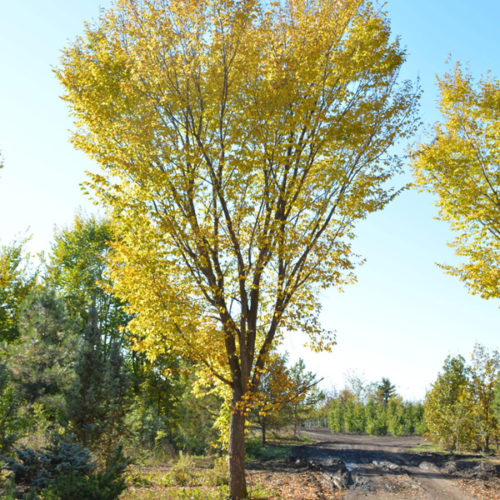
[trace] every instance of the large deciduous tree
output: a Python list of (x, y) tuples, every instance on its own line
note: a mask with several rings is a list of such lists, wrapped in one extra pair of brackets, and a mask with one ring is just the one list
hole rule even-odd
[(486, 78), (476, 83), (470, 74), (457, 64), (455, 71), (445, 75), (438, 81), (441, 94), (440, 107), (444, 122), (436, 124), (432, 140), (414, 152), (414, 172), (418, 186), (438, 196), (439, 218), (449, 222), (452, 230), (458, 234), (451, 244), (457, 255), (464, 258), (464, 262), (456, 266), (442, 266), (447, 272), (460, 278), (474, 294), (479, 294), (485, 298), (500, 298), (500, 79)]
[(65, 302), (72, 320), (78, 324), (82, 331), (89, 325), (91, 311), (95, 312), (97, 319), (97, 327), (101, 334), (101, 342), (110, 349), (114, 341), (122, 342), (119, 329), (127, 324), (129, 318), (125, 312), (120, 300), (114, 297), (107, 289), (111, 285), (106, 270), (106, 258), (110, 250), (110, 244), (113, 237), (111, 225), (107, 220), (92, 216), (76, 215), (73, 225), (56, 231), (49, 256), (47, 279)]
[(233, 499), (247, 497), (244, 469), (244, 428), (246, 413), (273, 344), (285, 330), (305, 330), (317, 348), (332, 346), (333, 338), (318, 323), (318, 293), (320, 289), (352, 281), (355, 262), (350, 243), (355, 222), (382, 208), (396, 194), (386, 183), (402, 166), (390, 148), (396, 140), (413, 132), (418, 93), (409, 82), (398, 83), (398, 75), (405, 56), (397, 40), (391, 40), (389, 23), (383, 11), (365, 0), (289, 0), (270, 4), (256, 0), (119, 0), (64, 53), (59, 75), (77, 123), (72, 142), (101, 164), (102, 172), (91, 174), (90, 185), (113, 215), (118, 235), (112, 266), (117, 294), (128, 303), (135, 316), (128, 328), (136, 337), (136, 348), (154, 357), (167, 350), (198, 362), (232, 390), (229, 450), (230, 494)]

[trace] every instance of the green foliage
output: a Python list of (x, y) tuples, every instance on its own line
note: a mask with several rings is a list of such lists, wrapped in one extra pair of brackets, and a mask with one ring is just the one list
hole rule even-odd
[(346, 432), (360, 433), (364, 432), (366, 423), (365, 420), (364, 409), (364, 405), (360, 402), (356, 401), (352, 399), (348, 399), (345, 404), (344, 423)]
[[(218, 431), (213, 425), (219, 413), (222, 402), (220, 397), (213, 393), (198, 394), (193, 387), (195, 376), (195, 368), (191, 363), (179, 362), (176, 367), (171, 363), (161, 361), (158, 366), (140, 363), (143, 370), (139, 377), (133, 377), (133, 381), (142, 380), (141, 384), (135, 391), (135, 399), (126, 416), (126, 425), (128, 432), (128, 448), (132, 454), (137, 455), (137, 450), (142, 450), (146, 454), (157, 456), (168, 454), (172, 455), (176, 450), (192, 454), (204, 454), (218, 438)], [(167, 366), (163, 375), (162, 366)]]
[(19, 318), (23, 302), (36, 285), (36, 274), (31, 268), (28, 257), (25, 255), (24, 248), (26, 241), (18, 241), (0, 248), (0, 342), (10, 342), (19, 337)]
[(493, 412), (496, 419), (498, 425), (500, 426), (500, 370), (497, 374), (497, 379), (494, 391)]
[(193, 380), (193, 376), (191, 375), (185, 378), (184, 391), (173, 412), (174, 416), (173, 427), (171, 432), (172, 442), (177, 449), (192, 453), (205, 453), (212, 443), (218, 442), (218, 432), (214, 425), (222, 404), (222, 398), (215, 394), (207, 394), (203, 395), (195, 393), (189, 382)]
[(371, 435), (386, 435), (388, 431), (387, 410), (384, 404), (379, 402), (375, 402), (374, 398), (370, 398), (366, 404), (365, 409), (365, 432)]
[(383, 403), (387, 405), (392, 396), (395, 395), (396, 391), (395, 386), (391, 384), (390, 380), (386, 378), (382, 378), (381, 382), (378, 385), (376, 391), (376, 397), (378, 401)]
[(16, 458), (5, 458), (5, 467), (13, 472), (16, 485), (20, 485), (40, 491), (53, 482), (54, 478), (58, 475), (72, 472), (78, 475), (86, 475), (96, 466), (91, 460), (91, 456), (87, 449), (75, 442), (69, 437), (64, 437), (55, 434), (49, 446), (43, 449), (35, 450), (25, 447), (16, 448)]
[(292, 447), (288, 445), (275, 445), (263, 444), (261, 440), (248, 440), (246, 443), (246, 454), (248, 458), (262, 460), (272, 460), (289, 458), (292, 454)]
[(16, 486), (29, 491), (33, 498), (38, 498), (38, 493), (44, 498), (55, 500), (68, 500), (77, 498), (83, 500), (115, 500), (125, 488), (125, 483), (122, 476), (129, 462), (122, 454), (121, 448), (116, 448), (106, 466), (103, 470), (96, 470), (96, 463), (91, 460), (91, 456), (88, 450), (80, 444), (74, 441), (72, 436), (63, 436), (55, 434), (52, 439), (50, 445), (45, 448), (38, 450), (22, 447), (16, 450), (17, 457), (13, 459), (4, 457), (5, 467), (13, 472), (14, 481)]
[(83, 333), (82, 343), (77, 356), (75, 367), (76, 378), (74, 383), (67, 394), (67, 412), (72, 429), (80, 442), (87, 446), (95, 444), (103, 432), (105, 418), (103, 377), (105, 372), (105, 360), (101, 342), (101, 337), (97, 325), (97, 319), (94, 313), (89, 320), (89, 324)]
[(292, 393), (290, 396), (289, 401), (285, 406), (285, 412), (290, 413), (290, 418), (294, 431), (294, 436), (297, 437), (298, 427), (303, 425), (304, 421), (312, 416), (314, 411), (325, 398), (324, 393), (317, 388), (317, 384), (322, 380), (317, 380), (317, 375), (310, 371), (306, 371), (305, 362), (300, 358), (290, 369), (290, 374)]
[(367, 433), (371, 435), (409, 435), (415, 433), (421, 433), (425, 427), (422, 423), (423, 419), (423, 404), (406, 402), (395, 393), (395, 389), (388, 379), (384, 379), (378, 384), (365, 384), (356, 377), (353, 385), (351, 376), (348, 389), (344, 389), (339, 395), (327, 401), (329, 426), (332, 432), (340, 432)]
[[(54, 417), (54, 413), (51, 408), (45, 406), (41, 403), (37, 402), (31, 405), (27, 405), (23, 408), (28, 432), (27, 439), (25, 444), (31, 448), (37, 449), (45, 446), (49, 443), (54, 432), (63, 433), (65, 432), (64, 426), (57, 422)], [(62, 424), (67, 424), (64, 420)]]
[(109, 223), (105, 220), (91, 216), (87, 217), (79, 215), (72, 226), (63, 229), (56, 232), (49, 259), (47, 280), (57, 289), (58, 295), (64, 299), (71, 317), (83, 330), (89, 322), (90, 311), (94, 308), (99, 319), (99, 327), (105, 341), (118, 336), (118, 327), (126, 325), (129, 318), (125, 312), (121, 302), (105, 290), (110, 283), (106, 273), (107, 268), (106, 259), (109, 252), (112, 239), (112, 232)]
[[(127, 451), (130, 449), (129, 453), (140, 460), (153, 452), (158, 455), (164, 454), (163, 452), (165, 448), (173, 450), (173, 446), (170, 445), (170, 434), (165, 431), (169, 428), (167, 417), (156, 412), (156, 408), (139, 398), (134, 402), (125, 416), (125, 425), (128, 430)], [(165, 444), (164, 440), (168, 441)]]
[(126, 488), (125, 480), (123, 476), (125, 470), (129, 462), (123, 455), (121, 450), (118, 446), (114, 451), (104, 469), (88, 474), (81, 474), (72, 469), (66, 472), (63, 472), (55, 476), (54, 480), (50, 485), (43, 493), (43, 498), (50, 500), (68, 500), (72, 499), (87, 500), (116, 500)]
[(65, 394), (67, 415), (70, 421), (72, 430), (80, 442), (94, 450), (100, 447), (100, 454), (107, 457), (124, 431), (123, 420), (128, 409), (130, 382), (129, 370), (125, 365), (122, 349), (123, 343), (119, 327), (125, 325), (128, 318), (121, 303), (104, 289), (109, 282), (106, 277), (106, 258), (111, 240), (111, 230), (107, 221), (92, 217), (77, 216), (73, 225), (56, 233), (48, 266), (47, 279), (55, 289), (60, 300), (64, 301), (76, 331), (81, 335), (74, 367), (74, 381)]
[(332, 432), (336, 433), (343, 432), (345, 427), (344, 418), (345, 411), (344, 410), (344, 404), (340, 400), (336, 399), (332, 399), (328, 404), (330, 405), (330, 410), (328, 420), (329, 426)]
[(18, 327), (21, 336), (15, 341), (10, 343), (6, 352), (8, 366), (12, 373), (12, 378), (19, 396), (28, 406), (38, 402), (51, 411), (54, 418), (62, 418), (64, 414), (64, 393), (71, 384), (74, 378), (73, 365), (76, 351), (77, 337), (74, 331), (74, 325), (68, 317), (64, 302), (56, 297), (55, 293), (51, 288), (44, 287), (32, 291), (24, 303), (20, 315)]
[(4, 362), (0, 364), (0, 453), (5, 453), (9, 452), (13, 444), (24, 429), (25, 425), (25, 420), (19, 415), (18, 406), (19, 404), (16, 397), (14, 388), (10, 382), (10, 373)]
[(118, 342), (114, 341), (109, 349), (102, 342), (102, 336), (98, 325), (97, 310), (92, 306), (89, 318), (89, 323), (83, 334), (82, 342), (75, 366), (76, 379), (74, 384), (67, 394), (67, 412), (71, 425), (72, 430), (81, 442), (92, 449), (101, 448), (101, 453), (106, 457), (125, 430), (124, 420), (129, 404), (128, 390), (129, 386), (129, 376), (126, 370)]
[(307, 419), (311, 417), (319, 402), (324, 399), (324, 394), (315, 387), (319, 381), (314, 373), (307, 371), (304, 362), (301, 358), (291, 367), (287, 368), (287, 354), (273, 356), (269, 363), (267, 371), (260, 378), (258, 394), (255, 401), (251, 418), (261, 426), (263, 443), (265, 444), (267, 429), (278, 429), (292, 424), (295, 437), (299, 427)]
[(425, 419), (428, 430), (428, 435), (442, 447), (448, 449), (488, 451), (492, 443), (498, 436), (499, 423), (494, 414), (494, 393), (498, 369), (500, 365), (500, 356), (498, 352), (494, 351), (490, 353), (481, 346), (476, 344), (473, 352), (471, 365), (467, 365), (463, 356), (448, 357), (445, 361), (442, 371), (426, 397), (425, 404)]
[[(107, 289), (108, 284), (106, 257), (112, 244), (110, 228), (106, 221), (90, 217), (78, 216), (73, 226), (57, 232), (48, 261), (47, 272), (40, 275), (42, 281), (36, 286), (21, 244), (3, 248), (0, 257), (0, 282), (6, 285), (0, 291), (2, 328), (13, 327), (12, 335), (4, 336), (4, 364), (0, 362), (0, 453), (8, 454), (17, 439), (25, 434), (26, 450), (45, 450), (52, 433), (68, 431), (75, 434), (75, 439), (94, 452), (100, 463), (110, 463), (114, 447), (121, 442), (137, 456), (140, 451), (153, 456), (172, 454), (177, 450), (203, 454), (218, 437), (213, 425), (221, 405), (221, 398), (211, 393), (201, 397), (193, 389), (196, 365), (170, 353), (162, 353), (153, 361), (130, 349), (128, 334), (119, 330), (129, 320), (123, 306)], [(71, 483), (78, 483), (82, 490), (96, 480), (73, 473), (59, 476), (52, 493), (70, 488)], [(16, 298), (16, 315), (11, 305)], [(6, 320), (7, 305), (11, 320)]]
[(428, 428), (428, 435), (434, 440), (438, 441), (441, 446), (448, 449), (463, 449), (471, 441), (473, 433), (472, 411), (470, 394), (468, 390), (469, 376), (469, 370), (466, 365), (465, 359), (461, 356), (449, 357), (445, 360), (443, 368), (432, 388), (426, 396), (425, 405), (425, 418)]
[(193, 458), (189, 455), (183, 454), (182, 450), (179, 454), (179, 458), (170, 470), (168, 476), (171, 484), (181, 486), (185, 486), (191, 483), (198, 475), (195, 470)]
[(212, 468), (207, 472), (206, 477), (206, 483), (216, 486), (220, 486), (227, 485), (229, 480), (228, 473), (228, 461), (227, 456), (222, 456), (215, 459)]

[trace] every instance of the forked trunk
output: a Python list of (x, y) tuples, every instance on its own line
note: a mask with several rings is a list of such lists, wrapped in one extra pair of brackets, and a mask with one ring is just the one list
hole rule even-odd
[(229, 437), (229, 492), (231, 500), (238, 500), (248, 498), (245, 474), (245, 443), (244, 439), (245, 421), (245, 415), (241, 412), (233, 411), (231, 415)]

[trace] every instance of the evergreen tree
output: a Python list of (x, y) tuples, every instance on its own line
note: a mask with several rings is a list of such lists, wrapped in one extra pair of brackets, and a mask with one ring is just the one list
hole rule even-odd
[(94, 445), (102, 434), (105, 420), (104, 391), (103, 377), (106, 369), (106, 361), (101, 340), (101, 334), (97, 325), (97, 316), (95, 308), (91, 308), (88, 324), (83, 333), (75, 366), (76, 380), (67, 395), (67, 411), (72, 430), (79, 441), (88, 447)]
[(401, 397), (397, 396), (392, 396), (387, 403), (387, 429), (390, 434), (394, 436), (400, 436), (405, 434), (407, 429), (407, 423), (409, 419), (407, 413), (405, 416), (405, 406), (403, 402)]
[(76, 378), (75, 382), (67, 394), (67, 410), (72, 429), (79, 441), (89, 448), (94, 449), (99, 445), (104, 456), (108, 457), (123, 431), (125, 417), (128, 407), (129, 376), (120, 349), (119, 343), (115, 341), (110, 348), (104, 344), (102, 335), (98, 325), (97, 309), (92, 305), (88, 317), (88, 324), (83, 334), (81, 344), (75, 366)]
[(287, 369), (287, 355), (276, 355), (270, 363), (268, 371), (262, 375), (259, 387), (259, 394), (253, 411), (254, 419), (261, 425), (262, 435), (262, 442), (266, 443), (266, 429), (271, 428), (277, 429), (289, 425), (293, 426), (294, 436), (298, 435), (298, 429), (307, 418), (311, 416), (318, 403), (324, 399), (324, 394), (315, 387), (320, 382), (314, 373), (307, 371), (304, 361), (300, 359), (291, 367)]
[(375, 435), (386, 435), (388, 431), (387, 414), (387, 410), (385, 404), (379, 402), (376, 406), (375, 429)]
[(377, 415), (377, 411), (374, 399), (370, 397), (365, 407), (365, 421), (366, 425), (365, 429), (368, 434), (373, 435), (378, 434)]
[(363, 404), (354, 399), (350, 399), (346, 401), (345, 408), (345, 431), (355, 433), (364, 433), (366, 424), (364, 408)]
[[(384, 384), (352, 384), (352, 376), (347, 383), (351, 389), (344, 389), (339, 396), (328, 401), (329, 409), (329, 425), (332, 432), (350, 432), (361, 433), (365, 432), (371, 435), (385, 435), (389, 433), (393, 435), (408, 435), (417, 432), (421, 434), (426, 430), (423, 421), (423, 405), (406, 402), (394, 392), (394, 386), (386, 379)], [(392, 394), (387, 401), (382, 395)], [(381, 386), (386, 387), (387, 391), (378, 390)], [(351, 388), (356, 389), (356, 393), (352, 392)]]
[(390, 380), (386, 378), (383, 378), (377, 387), (376, 392), (377, 401), (381, 402), (386, 405), (387, 405), (390, 399), (396, 392), (395, 386), (391, 384)]
[(344, 432), (345, 430), (345, 408), (343, 403), (337, 398), (329, 401), (330, 408), (329, 417), (328, 419), (330, 430), (335, 433)]
[(75, 333), (75, 324), (69, 319), (64, 303), (56, 297), (54, 289), (43, 287), (33, 291), (22, 306), (18, 326), (20, 334), (19, 338), (10, 344), (6, 353), (8, 366), (12, 373), (12, 379), (18, 391), (18, 396), (29, 405), (40, 403), (53, 416), (64, 419), (64, 395), (74, 378), (74, 373), (73, 369), (77, 342), (77, 337)]
[(10, 381), (10, 373), (5, 363), (0, 362), (0, 453), (6, 453), (10, 451), (12, 445), (19, 436), (19, 432), (23, 426), (23, 422), (18, 415), (18, 402), (16, 397), (14, 388)]
[(291, 383), (288, 390), (289, 394), (287, 403), (285, 404), (284, 413), (289, 413), (294, 431), (294, 436), (297, 437), (299, 428), (307, 418), (311, 416), (314, 410), (320, 402), (324, 400), (325, 396), (323, 392), (318, 389), (317, 385), (320, 381), (314, 373), (306, 370), (304, 360), (300, 359), (290, 369), (290, 379)]
[(130, 405), (130, 374), (125, 364), (121, 351), (120, 342), (114, 341), (111, 346), (110, 352), (106, 360), (105, 371), (103, 377), (103, 390), (105, 413), (105, 418), (103, 446), (104, 455), (107, 459), (111, 457), (116, 444), (126, 432), (125, 417)]

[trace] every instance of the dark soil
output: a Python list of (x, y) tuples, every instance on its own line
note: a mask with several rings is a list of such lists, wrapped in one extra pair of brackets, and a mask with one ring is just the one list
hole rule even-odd
[(311, 470), (325, 481), (330, 483), (331, 491), (343, 491), (343, 498), (372, 498), (376, 499), (397, 498), (416, 498), (442, 500), (450, 499), (463, 500), (474, 498), (489, 499), (500, 499), (500, 460), (486, 459), (481, 456), (424, 452), (414, 451), (415, 447), (422, 441), (420, 437), (377, 437), (362, 435), (340, 434), (332, 434), (326, 429), (304, 431), (304, 434), (315, 440), (314, 444), (295, 447), (289, 465), (298, 471)]

